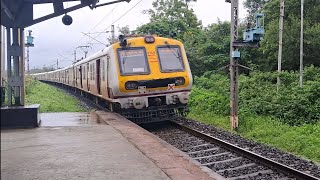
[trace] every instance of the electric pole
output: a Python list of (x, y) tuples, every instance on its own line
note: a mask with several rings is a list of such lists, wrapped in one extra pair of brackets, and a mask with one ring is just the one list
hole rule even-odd
[(77, 62), (76, 55), (76, 51), (79, 47), (80, 48), (84, 51), (85, 55), (85, 59), (87, 57), (88, 49), (89, 48), (93, 49), (92, 48), (92, 47), (88, 45), (84, 45), (86, 46), (79, 46), (75, 48), (74, 53), (74, 62)]
[(76, 49), (78, 48), (75, 49), (73, 55), (74, 53), (74, 62), (76, 62)]
[(300, 45), (300, 78), (299, 82), (301, 87), (303, 86), (303, 44), (304, 34), (303, 36), (304, 28), (303, 26), (304, 22), (304, 0), (301, 0), (301, 30)]
[(238, 13), (239, 1), (237, 0), (231, 0), (231, 26), (230, 51), (230, 55), (231, 53), (230, 60), (230, 109), (230, 123), (231, 129), (236, 129), (238, 126), (238, 73), (239, 75), (238, 70), (239, 70), (238, 66), (238, 62), (240, 54), (238, 52), (238, 48), (234, 46), (234, 42), (237, 41), (238, 37)]
[(111, 44), (115, 42), (115, 33), (114, 26), (112, 23), (111, 28), (111, 42), (112, 40)]
[(280, 79), (279, 75), (280, 77), (281, 67), (282, 55), (283, 39), (283, 29), (284, 13), (284, 8), (285, 8), (284, 6), (285, 0), (280, 0), (280, 10), (279, 27), (279, 42), (278, 59), (278, 73), (279, 73), (277, 77), (277, 92), (278, 92), (280, 85), (281, 81), (280, 83)]
[(59, 68), (58, 63), (59, 63), (57, 58), (56, 65), (58, 70)]
[(230, 63), (229, 67), (230, 73), (230, 126), (232, 130), (236, 130), (238, 127), (238, 108), (239, 110), (238, 103), (238, 87), (239, 67), (243, 67), (249, 69), (251, 69), (246, 67), (239, 64), (240, 57), (240, 53), (239, 48), (242, 47), (257, 48), (259, 47), (259, 43), (262, 38), (264, 34), (264, 25), (263, 21), (264, 15), (262, 14), (256, 14), (256, 24), (254, 28), (249, 27), (244, 31), (243, 40), (238, 39), (238, 27), (239, 19), (238, 21), (239, 7), (239, 0), (226, 0), (226, 2), (231, 3), (231, 22), (230, 37), (231, 35), (230, 42)]

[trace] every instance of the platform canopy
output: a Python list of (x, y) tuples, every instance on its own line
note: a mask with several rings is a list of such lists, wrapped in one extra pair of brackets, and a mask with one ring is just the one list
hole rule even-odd
[[(102, 6), (108, 5), (121, 2), (130, 2), (130, 0), (117, 0), (107, 1), (102, 3), (103, 0), (88, 0), (1, 0), (1, 25), (8, 27), (17, 27), (24, 28), (46, 20), (59, 16), (78, 9), (88, 6), (92, 9)], [(53, 5), (54, 12), (38, 18), (36, 19), (33, 18), (33, 4), (46, 4), (50, 3)], [(63, 2), (72, 2), (78, 2), (78, 4), (64, 9)]]

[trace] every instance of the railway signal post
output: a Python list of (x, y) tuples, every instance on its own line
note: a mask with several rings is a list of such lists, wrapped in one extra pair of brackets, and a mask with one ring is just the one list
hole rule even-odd
[(230, 125), (231, 129), (236, 130), (238, 127), (238, 109), (239, 111), (238, 102), (238, 88), (239, 66), (244, 67), (239, 64), (240, 57), (240, 53), (239, 48), (244, 47), (256, 48), (259, 46), (259, 42), (264, 33), (264, 25), (262, 20), (264, 15), (262, 14), (256, 14), (256, 22), (255, 27), (252, 28), (248, 27), (244, 32), (243, 36), (244, 40), (239, 40), (238, 35), (238, 28), (239, 0), (226, 0), (224, 1), (231, 4), (231, 13), (230, 46), (230, 63), (229, 67), (230, 73)]
[(30, 65), (29, 67), (30, 61), (29, 63), (30, 59), (29, 52), (29, 47), (34, 47), (33, 41), (34, 37), (31, 35), (32, 31), (33, 30), (28, 30), (29, 33), (27, 37), (27, 44), (26, 42), (25, 47), (27, 47), (27, 57), (26, 55), (27, 61), (27, 70), (28, 74), (30, 71), (30, 67), (29, 69)]

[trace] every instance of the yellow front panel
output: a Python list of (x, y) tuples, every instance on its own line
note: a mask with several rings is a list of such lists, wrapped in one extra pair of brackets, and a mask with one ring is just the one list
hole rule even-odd
[[(177, 41), (178, 40), (156, 37), (155, 38), (155, 42), (150, 44), (145, 43), (143, 37), (128, 39), (128, 47), (143, 47), (146, 49), (148, 61), (150, 69), (150, 74), (146, 75), (121, 75), (120, 72), (118, 60), (117, 49), (120, 48), (120, 43), (116, 43), (113, 45), (114, 51), (116, 55), (116, 60), (117, 68), (119, 83), (119, 90), (122, 92), (135, 92), (139, 90), (125, 90), (125, 83), (128, 81), (151, 80), (157, 79), (161, 79), (177, 77), (185, 77), (185, 84), (180, 86), (176, 86), (175, 89), (180, 89), (186, 87), (190, 84), (190, 80), (188, 71), (188, 67), (186, 63), (187, 58), (185, 55), (185, 51), (181, 42)], [(184, 67), (184, 72), (161, 72), (159, 63), (158, 59), (158, 55), (156, 50), (157, 46), (166, 45), (168, 44), (171, 45), (176, 45), (180, 46), (181, 54), (183, 59)], [(149, 88), (149, 90), (167, 90), (167, 87), (160, 87), (158, 88)], [(164, 43), (167, 42), (167, 44)]]

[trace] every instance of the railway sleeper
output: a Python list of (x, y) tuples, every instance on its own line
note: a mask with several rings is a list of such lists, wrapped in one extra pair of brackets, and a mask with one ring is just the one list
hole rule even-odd
[(221, 156), (224, 155), (228, 155), (232, 153), (229, 152), (225, 152), (221, 153), (212, 155), (199, 157), (193, 158), (195, 160), (205, 159), (208, 158)]
[(246, 179), (251, 178), (257, 176), (261, 176), (263, 174), (271, 174), (274, 172), (271, 170), (264, 170), (262, 171), (261, 171), (249, 174), (239, 176), (228, 178), (230, 180), (242, 179)]
[(207, 166), (221, 163), (226, 163), (238, 160), (243, 159), (243, 157), (236, 157), (234, 158), (228, 159), (226, 160), (218, 161), (207, 163), (202, 164), (203, 166)]
[(240, 169), (249, 167), (257, 165), (254, 163), (248, 163), (250, 164), (246, 164), (236, 167), (224, 169), (217, 171), (215, 172), (220, 173), (226, 171), (239, 170)]
[(205, 152), (215, 151), (221, 149), (218, 147), (214, 148), (210, 148), (210, 149), (195, 151), (189, 152), (186, 153), (189, 155), (200, 153)]

